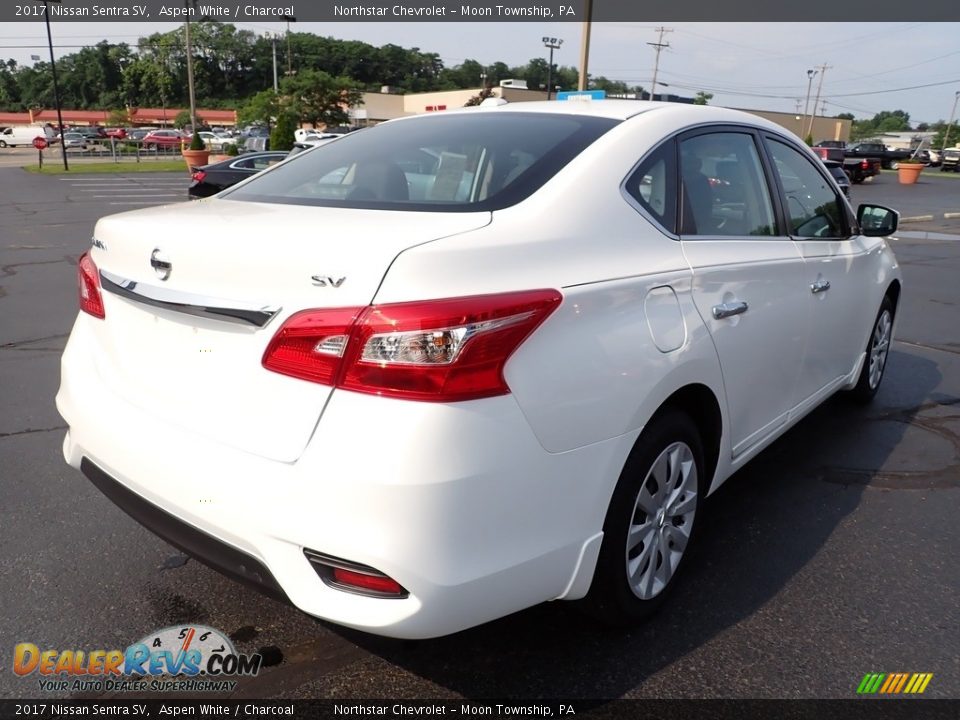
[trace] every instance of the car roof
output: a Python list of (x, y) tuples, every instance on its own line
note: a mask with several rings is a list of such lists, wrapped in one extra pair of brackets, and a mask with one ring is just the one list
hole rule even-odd
[(451, 109), (445, 111), (407, 116), (389, 122), (405, 122), (468, 113), (484, 112), (505, 113), (551, 114), (607, 118), (622, 121), (644, 115), (661, 115), (669, 113), (678, 124), (691, 126), (701, 123), (723, 123), (746, 124), (761, 128), (765, 128), (782, 135), (787, 134), (782, 126), (759, 116), (747, 112), (716, 106), (698, 105), (653, 101), (605, 99), (599, 100), (536, 101), (495, 104)]

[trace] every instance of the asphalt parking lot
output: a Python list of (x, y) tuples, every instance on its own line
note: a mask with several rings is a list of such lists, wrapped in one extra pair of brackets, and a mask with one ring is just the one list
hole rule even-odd
[(271, 667), (239, 685), (233, 697), (428, 698), (618, 698), (623, 697), (850, 698), (867, 672), (933, 672), (925, 697), (960, 698), (960, 348), (960, 220), (942, 216), (960, 208), (960, 180), (930, 170), (918, 186), (900, 187), (891, 172), (852, 190), (853, 203), (871, 200), (901, 208), (904, 215), (934, 218), (912, 222), (895, 244), (905, 280), (898, 330), (884, 385), (874, 404), (864, 410), (836, 398), (824, 405), (733, 478), (711, 499), (698, 545), (673, 599), (654, 619), (629, 632), (600, 628), (563, 603), (546, 604), (448, 638), (419, 642), (387, 641), (318, 622), (190, 561), (127, 517), (62, 460), (64, 426), (52, 403), (59, 381), (59, 358), (77, 311), (75, 263), (89, 244), (95, 220), (103, 214), (186, 199), (187, 173), (43, 176), (0, 167), (0, 482), (0, 607), (0, 698), (38, 697), (37, 680), (11, 674), (13, 644), (28, 641), (47, 648), (121, 648), (152, 630), (189, 621), (210, 625), (231, 634), (242, 652), (262, 651)]

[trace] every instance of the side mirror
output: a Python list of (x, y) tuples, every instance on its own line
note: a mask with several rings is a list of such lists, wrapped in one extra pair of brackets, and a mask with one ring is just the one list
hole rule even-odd
[(863, 235), (875, 237), (891, 235), (897, 231), (899, 220), (899, 213), (889, 208), (877, 205), (861, 204), (857, 211), (857, 220)]

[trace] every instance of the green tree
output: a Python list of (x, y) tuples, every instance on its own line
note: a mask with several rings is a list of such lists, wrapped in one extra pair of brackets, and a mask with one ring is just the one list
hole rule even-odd
[(274, 120), (280, 112), (280, 97), (272, 90), (264, 90), (254, 95), (238, 110), (237, 119), (239, 125), (262, 124), (269, 128), (273, 126)]
[(711, 93), (702, 91), (698, 91), (696, 95), (693, 102), (694, 105), (708, 105), (709, 101), (715, 96)]
[(183, 129), (190, 125), (192, 120), (189, 110), (184, 109), (178, 112), (174, 119), (173, 123), (176, 128)]
[(295, 117), (290, 111), (282, 111), (277, 118), (269, 139), (270, 141), (270, 150), (275, 150), (279, 151), (292, 149), (295, 141), (294, 133), (297, 127), (297, 122)]
[(326, 126), (334, 126), (347, 123), (349, 119), (348, 108), (362, 104), (362, 93), (356, 89), (352, 80), (346, 77), (334, 77), (322, 71), (306, 70), (298, 73), (294, 76), (285, 78), (281, 84), (281, 93), (284, 107), (289, 109), (301, 123), (309, 124), (315, 127)]

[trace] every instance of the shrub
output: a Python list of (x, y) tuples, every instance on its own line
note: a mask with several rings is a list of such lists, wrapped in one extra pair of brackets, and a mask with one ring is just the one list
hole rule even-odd
[(228, 143), (225, 147), (224, 154), (230, 157), (233, 157), (239, 155), (239, 150), (236, 143)]
[(189, 147), (190, 150), (205, 150), (206, 148), (205, 144), (202, 138), (197, 131), (192, 135)]
[(294, 134), (296, 127), (296, 120), (294, 116), (287, 112), (282, 112), (278, 116), (273, 129), (270, 135), (269, 150), (292, 150), (295, 140)]

